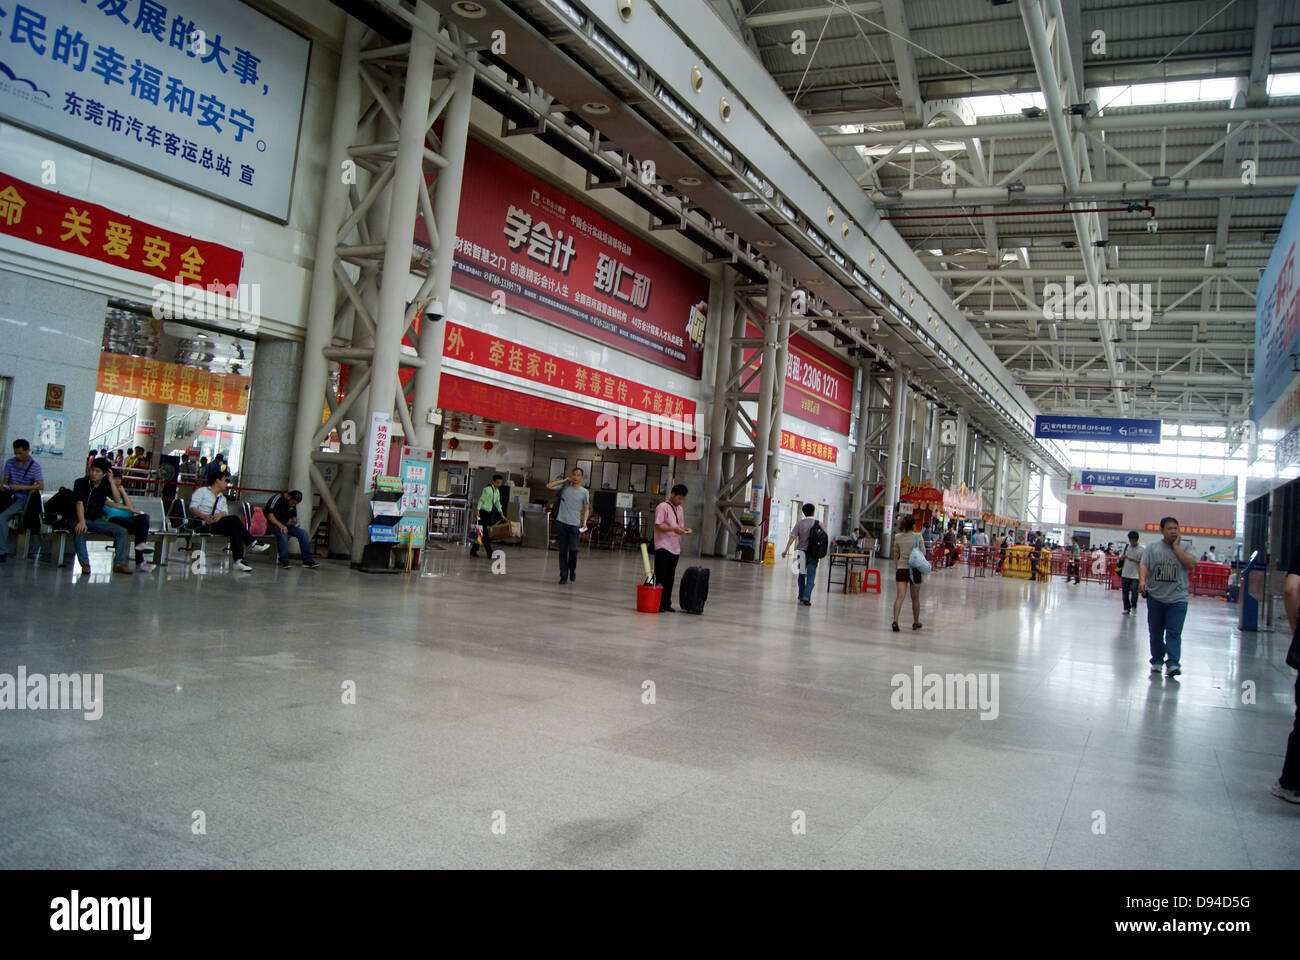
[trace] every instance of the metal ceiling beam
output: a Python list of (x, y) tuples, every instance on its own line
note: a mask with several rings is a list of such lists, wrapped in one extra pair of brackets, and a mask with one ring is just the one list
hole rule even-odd
[[(1259, 270), (1255, 267), (1173, 268), (1154, 264), (1149, 268), (1128, 267), (1106, 269), (1107, 279), (1124, 280), (1153, 280), (1156, 273), (1162, 280), (1204, 280), (1207, 276), (1230, 277), (1254, 281), (1258, 280)], [(943, 276), (955, 280), (966, 280), (990, 277), (1000, 277), (1008, 279), (1064, 279), (1064, 270), (1039, 267), (1026, 269), (1019, 267), (991, 269), (967, 268), (949, 265)]]
[(1268, 101), (1266, 85), (1270, 65), (1273, 27), (1276, 19), (1277, 7), (1276, 0), (1257, 0), (1255, 12), (1254, 34), (1251, 57), (1251, 66), (1248, 84), (1247, 99), (1247, 107), (1257, 107), (1265, 105)]
[[(1104, 131), (1108, 132), (1129, 131), (1148, 132), (1159, 129), (1205, 127), (1219, 127), (1230, 123), (1271, 120), (1280, 124), (1300, 122), (1300, 106), (1263, 106), (1239, 110), (1225, 109), (1190, 110), (1113, 114), (1073, 119), (1079, 128), (1089, 132)], [(987, 121), (969, 125), (949, 125), (911, 129), (827, 135), (823, 138), (828, 145), (853, 145), (876, 146), (927, 140), (951, 141), (972, 138), (1042, 138), (1052, 136), (1053, 121), (1049, 110), (1048, 119)], [(842, 119), (838, 123), (865, 122), (860, 120)], [(827, 122), (818, 118), (817, 123)]]
[(842, 3), (774, 12), (748, 15), (744, 19), (743, 24), (752, 29), (787, 25), (860, 14), (868, 15), (881, 12), (881, 2), (855, 2), (853, 3)]
[(905, 122), (910, 127), (919, 127), (922, 121), (923, 104), (918, 82), (916, 65), (909, 39), (909, 29), (901, 0), (883, 0), (883, 14), (890, 33), (889, 38), (898, 78), (898, 86)]
[[(1256, 314), (1254, 310), (1193, 311), (1189, 310), (1170, 313), (1162, 317), (1153, 318), (1153, 324), (1210, 322), (1254, 324)], [(971, 311), (972, 316), (977, 320), (989, 322), (1016, 323), (1025, 323), (1032, 313), (1042, 319), (1042, 313), (1038, 311), (1024, 310), (995, 310)], [(1105, 341), (1109, 344), (1112, 338), (1108, 337)]]
[(1080, 202), (1105, 199), (1124, 199), (1135, 202), (1190, 198), (1205, 199), (1229, 196), (1291, 196), (1300, 184), (1300, 175), (1259, 176), (1253, 184), (1243, 183), (1239, 177), (1190, 178), (1172, 181), (1168, 186), (1156, 187), (1148, 180), (1082, 181), (1072, 191), (1067, 184), (1028, 184), (1023, 191), (1011, 193), (1004, 187), (958, 187), (909, 189), (900, 191), (898, 196), (872, 197), (881, 209), (901, 205), (918, 206), (965, 206), (1016, 201), (1047, 200), (1062, 202)]

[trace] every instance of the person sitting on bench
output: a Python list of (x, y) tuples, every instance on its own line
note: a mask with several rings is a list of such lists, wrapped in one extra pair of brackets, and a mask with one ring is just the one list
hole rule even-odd
[(264, 510), (269, 529), (276, 537), (279, 565), (285, 569), (291, 566), (288, 551), (288, 539), (293, 536), (298, 542), (303, 566), (309, 568), (317, 568), (321, 564), (312, 557), (310, 546), (310, 538), (305, 530), (297, 524), (297, 506), (302, 500), (302, 493), (296, 489), (282, 493), (276, 493), (267, 501)]
[(197, 487), (191, 499), (189, 508), (190, 516), (202, 522), (199, 532), (227, 536), (236, 569), (246, 573), (254, 569), (243, 560), (246, 547), (256, 554), (269, 550), (270, 544), (255, 542), (241, 521), (228, 513), (228, 506), (225, 494), (228, 484), (228, 474), (218, 467), (212, 466), (205, 477), (208, 486)]
[(91, 463), (88, 477), (79, 478), (74, 482), (73, 493), (75, 502), (76, 522), (73, 528), (75, 550), (82, 574), (90, 574), (91, 568), (86, 543), (86, 532), (95, 532), (111, 537), (114, 542), (113, 572), (130, 576), (133, 572), (127, 564), (127, 557), (129, 534), (126, 526), (112, 522), (105, 516), (105, 506), (111, 500), (114, 490), (110, 477), (112, 469), (111, 461), (104, 457), (98, 457)]
[(114, 467), (108, 477), (111, 488), (110, 499), (104, 504), (104, 516), (111, 523), (117, 524), (127, 529), (134, 536), (136, 572), (146, 573), (154, 569), (154, 565), (144, 559), (144, 553), (153, 549), (148, 542), (150, 521), (148, 515), (137, 509), (123, 486), (121, 469)]

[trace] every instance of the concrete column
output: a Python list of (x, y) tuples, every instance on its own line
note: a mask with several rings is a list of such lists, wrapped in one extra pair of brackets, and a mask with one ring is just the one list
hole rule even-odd
[(904, 380), (904, 370), (897, 366), (892, 374), (890, 421), (887, 443), (885, 488), (884, 493), (884, 521), (881, 539), (880, 556), (890, 556), (894, 532), (892, 528), (895, 521), (895, 505), (899, 497), (902, 474), (903, 430), (903, 410), (906, 391)]
[[(367, 437), (363, 452), (370, 448), (373, 415), (394, 413), (399, 380), (398, 371), (406, 310), (406, 301), (411, 262), (411, 242), (419, 200), (424, 148), (436, 50), (431, 36), (419, 29), (412, 29), (400, 118), (398, 143), (392, 182), (383, 267), (380, 284), (372, 373), (365, 420), (357, 435)], [(352, 561), (359, 564), (367, 538), (359, 533), (368, 525), (369, 503), (359, 488), (353, 514)], [(415, 15), (426, 19), (432, 15), (427, 5), (418, 2)], [(367, 475), (363, 465), (359, 483), (364, 486)]]
[[(253, 365), (252, 381), (240, 475), (241, 486), (272, 490), (288, 489), (290, 476), (291, 451), (284, 441), (293, 431), (297, 417), (301, 374), (303, 367), (303, 345), (299, 342), (263, 339), (258, 344)], [(308, 497), (309, 488), (303, 489), (304, 497)]]
[(1006, 463), (1007, 457), (1005, 447), (999, 443), (995, 451), (995, 464), (994, 483), (991, 503), (986, 506), (989, 511), (998, 515), (1004, 515), (1005, 499), (1004, 487), (1006, 476)]
[(867, 438), (869, 434), (868, 414), (871, 383), (871, 375), (866, 367), (858, 366), (856, 374), (858, 393), (856, 432), (855, 440), (856, 446), (853, 467), (851, 508), (849, 518), (849, 528), (861, 524), (861, 516), (866, 498), (866, 486)]
[[(165, 445), (165, 435), (168, 404), (140, 400), (137, 407), (135, 424), (136, 428), (131, 446), (140, 446), (153, 455), (152, 462), (154, 466), (158, 466), (160, 454), (167, 452)], [(141, 421), (148, 421), (152, 423), (152, 433), (141, 433)]]
[(734, 296), (735, 272), (724, 267), (721, 283), (715, 281), (710, 284), (709, 309), (706, 329), (707, 335), (715, 341), (715, 370), (709, 436), (709, 454), (706, 477), (705, 508), (702, 524), (701, 548), (704, 555), (717, 555), (719, 551), (718, 535), (720, 527), (717, 503), (723, 475), (723, 451), (726, 429), (726, 382), (730, 373), (730, 333), (735, 313)]
[[(434, 202), (434, 218), (439, 232), (437, 258), (433, 267), (434, 277), (430, 310), (439, 316), (445, 316), (448, 303), (461, 192), (475, 69), (469, 63), (460, 66), (452, 80), (454, 92), (443, 116), (442, 153), (448, 164), (438, 172)], [(415, 371), (412, 405), (413, 446), (433, 448), (434, 426), (428, 422), (428, 414), (437, 408), (445, 323), (433, 322), (427, 314), (422, 321), (417, 351), (426, 364)]]

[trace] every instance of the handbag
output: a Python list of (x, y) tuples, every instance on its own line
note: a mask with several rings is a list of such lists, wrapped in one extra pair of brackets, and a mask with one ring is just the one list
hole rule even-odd
[(10, 507), (16, 500), (16, 495), (9, 491), (0, 491), (0, 512)]
[(924, 575), (929, 574), (932, 570), (932, 566), (926, 558), (924, 551), (921, 546), (917, 544), (914, 536), (914, 545), (910, 553), (908, 562), (911, 569), (915, 570)]
[(134, 515), (132, 511), (124, 507), (114, 504), (110, 502), (106, 502), (103, 507), (103, 514), (106, 519), (127, 519)]

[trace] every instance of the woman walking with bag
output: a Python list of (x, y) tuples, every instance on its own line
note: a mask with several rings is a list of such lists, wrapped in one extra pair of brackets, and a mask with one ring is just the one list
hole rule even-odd
[(894, 632), (900, 631), (897, 619), (903, 605), (905, 584), (910, 592), (913, 615), (913, 630), (921, 629), (922, 625), (919, 621), (919, 587), (925, 568), (913, 568), (911, 561), (912, 551), (922, 549), (923, 540), (914, 532), (915, 518), (911, 515), (905, 515), (900, 520), (898, 533), (894, 539), (892, 555), (896, 565), (896, 591), (891, 628)]

